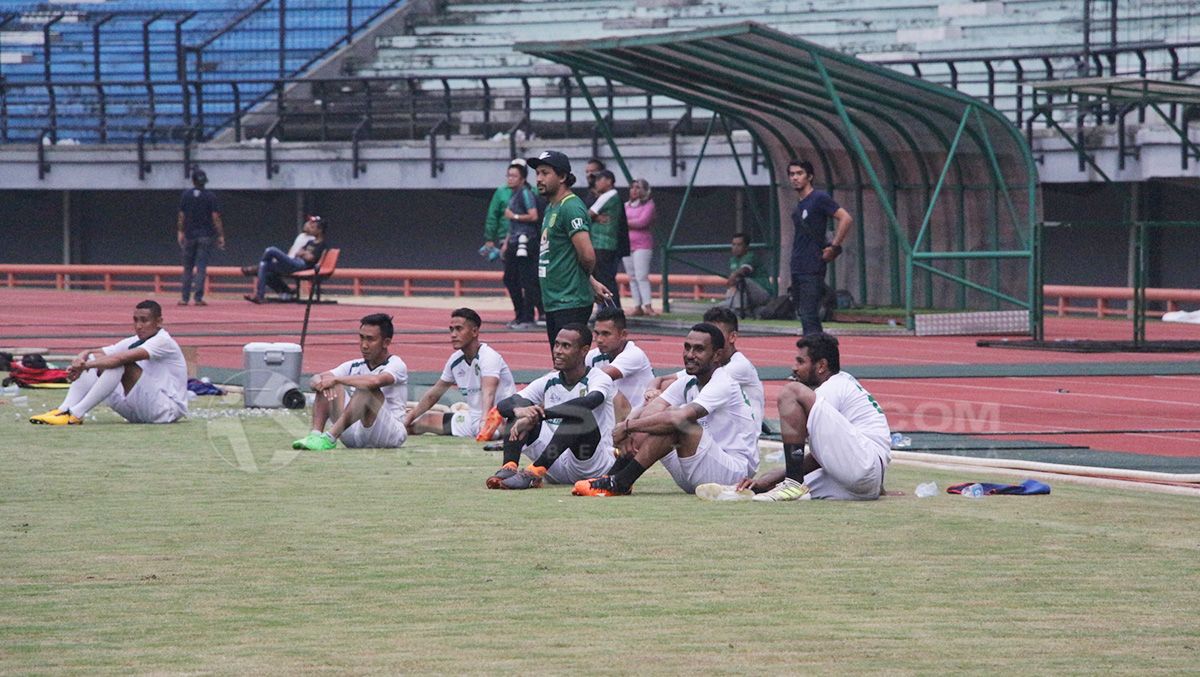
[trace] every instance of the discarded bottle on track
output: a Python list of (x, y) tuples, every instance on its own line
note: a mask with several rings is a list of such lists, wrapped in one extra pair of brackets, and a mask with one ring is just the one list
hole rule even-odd
[(978, 483), (974, 483), (962, 489), (961, 495), (964, 497), (977, 499), (982, 498), (985, 494), (982, 485)]

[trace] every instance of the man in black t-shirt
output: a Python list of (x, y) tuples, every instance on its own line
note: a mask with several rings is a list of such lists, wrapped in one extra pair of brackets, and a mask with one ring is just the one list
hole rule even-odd
[[(788, 177), (800, 200), (791, 214), (795, 230), (790, 263), (793, 299), (802, 324), (803, 334), (807, 335), (823, 331), (819, 311), (825, 287), (826, 264), (842, 253), (842, 245), (849, 233), (854, 218), (827, 193), (813, 188), (813, 164), (804, 160), (793, 160), (787, 167)], [(837, 226), (831, 242), (826, 238), (831, 217)]]
[(216, 195), (205, 188), (207, 181), (206, 173), (198, 168), (192, 170), (193, 188), (182, 192), (177, 218), (177, 240), (183, 253), (182, 296), (179, 305), (187, 306), (192, 296), (193, 282), (195, 280), (195, 305), (200, 306), (207, 305), (203, 298), (205, 290), (207, 261), (213, 244), (223, 251), (225, 244), (222, 218)]

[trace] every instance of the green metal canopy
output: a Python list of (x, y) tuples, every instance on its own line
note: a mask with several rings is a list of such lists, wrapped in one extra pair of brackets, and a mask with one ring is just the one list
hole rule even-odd
[[(765, 235), (775, 253), (790, 251), (793, 230), (789, 213), (796, 196), (786, 181), (786, 165), (793, 158), (808, 158), (816, 167), (818, 183), (854, 215), (857, 231), (840, 263), (838, 285), (858, 290), (860, 301), (907, 306), (911, 328), (914, 307), (1029, 309), (1031, 334), (1041, 335), (1041, 308), (1038, 258), (1037, 171), (1023, 135), (1007, 118), (980, 100), (855, 58), (751, 22), (704, 30), (613, 39), (517, 44), (515, 49), (570, 67), (582, 86), (585, 75), (601, 76), (713, 112), (727, 122), (745, 128), (770, 160), (773, 231)], [(777, 256), (780, 287), (788, 286), (788, 255)], [(674, 258), (669, 243), (665, 261)], [(599, 123), (605, 122), (593, 105)]]

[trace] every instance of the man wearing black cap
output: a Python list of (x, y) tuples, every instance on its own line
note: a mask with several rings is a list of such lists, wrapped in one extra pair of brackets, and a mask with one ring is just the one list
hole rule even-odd
[(183, 253), (182, 296), (179, 305), (187, 305), (192, 295), (193, 280), (196, 280), (195, 305), (200, 306), (207, 305), (203, 299), (206, 279), (206, 271), (209, 253), (214, 242), (218, 248), (223, 250), (225, 246), (223, 224), (217, 199), (214, 193), (205, 189), (207, 177), (204, 171), (195, 166), (192, 171), (193, 189), (185, 190), (181, 196), (177, 218), (177, 240)]
[(538, 274), (547, 322), (547, 333), (551, 348), (560, 328), (572, 323), (586, 323), (590, 317), (593, 301), (611, 298), (611, 292), (592, 276), (597, 260), (589, 235), (591, 223), (586, 205), (569, 189), (575, 182), (568, 157), (558, 151), (544, 151), (536, 157), (527, 159), (527, 165), (535, 170), (537, 189), (550, 203), (542, 222), (538, 267)]

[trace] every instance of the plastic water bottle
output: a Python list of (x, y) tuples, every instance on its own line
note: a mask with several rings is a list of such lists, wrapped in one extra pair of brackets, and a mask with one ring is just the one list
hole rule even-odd
[(968, 498), (977, 499), (984, 497), (984, 490), (980, 483), (975, 483), (963, 488), (961, 495)]
[(927, 498), (937, 495), (938, 489), (936, 482), (931, 481), (918, 484), (914, 493), (919, 498)]
[(528, 257), (528, 235), (526, 234), (519, 235), (517, 240), (518, 246), (516, 254), (517, 257)]
[(911, 447), (912, 443), (912, 439), (900, 433), (896, 432), (891, 434), (891, 446), (893, 449), (906, 448)]

